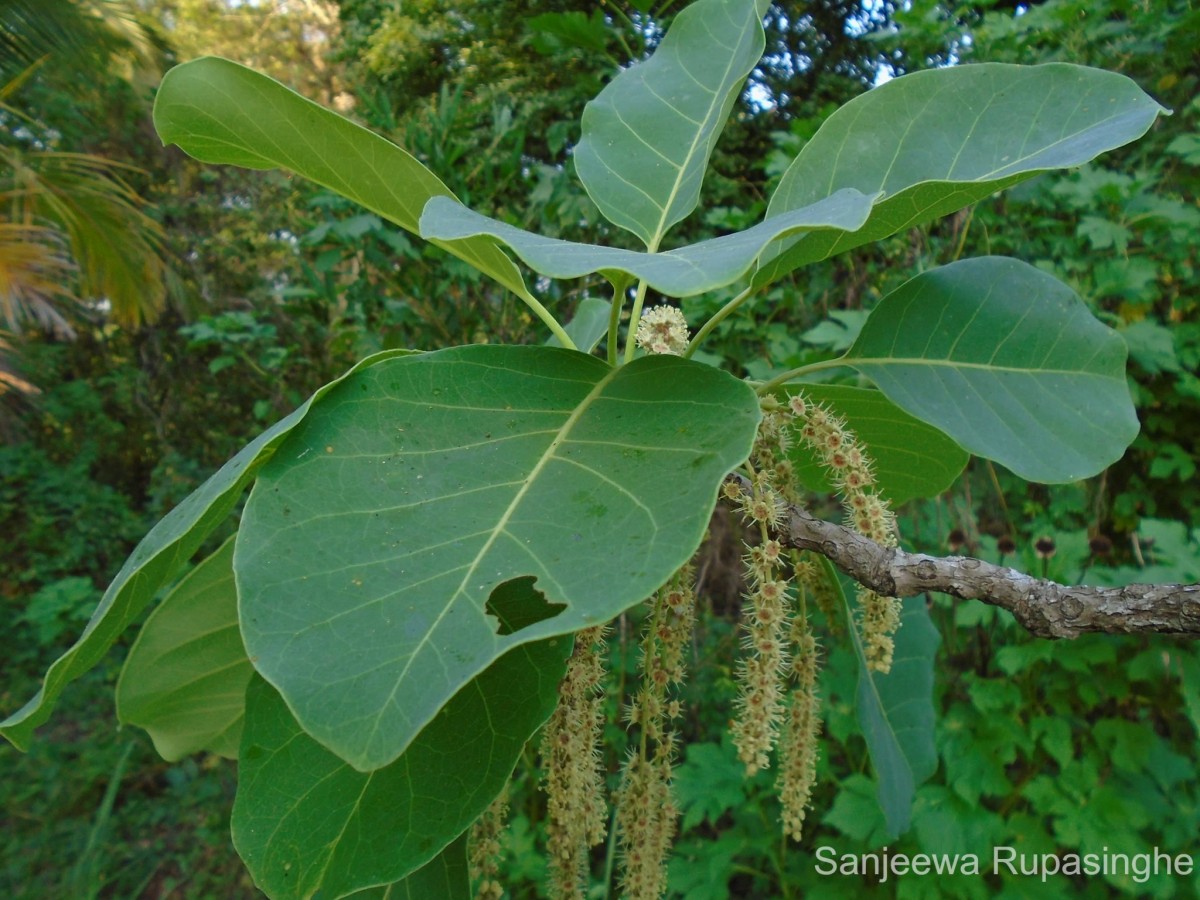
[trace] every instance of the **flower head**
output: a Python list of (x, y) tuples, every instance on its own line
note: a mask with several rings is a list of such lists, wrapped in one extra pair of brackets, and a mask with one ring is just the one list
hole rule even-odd
[(636, 339), (637, 346), (653, 354), (663, 354), (682, 355), (688, 346), (689, 336), (686, 320), (679, 309), (664, 304), (653, 307), (643, 312), (637, 328)]

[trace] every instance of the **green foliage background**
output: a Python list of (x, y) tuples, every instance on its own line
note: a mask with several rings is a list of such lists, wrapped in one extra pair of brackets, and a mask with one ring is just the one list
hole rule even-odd
[[(8, 102), (35, 123), (22, 129), (7, 111), (0, 120), (0, 144), (26, 152), (37, 146), (96, 153), (141, 167), (129, 177), (163, 227), (172, 283), (167, 308), (151, 328), (119, 328), (92, 305), (67, 310), (79, 338), (67, 343), (29, 328), (12, 339), (5, 364), (41, 392), (0, 394), (0, 529), (8, 541), (0, 562), (0, 638), (7, 651), (0, 709), (11, 711), (30, 693), (44, 664), (65, 647), (138, 537), (250, 438), (366, 353), (396, 347), (542, 340), (526, 310), (456, 261), (335, 196), (276, 174), (207, 167), (160, 150), (147, 120), (156, 65), (215, 49), (267, 70), (328, 105), (352, 97), (363, 123), (395, 138), (482, 212), (546, 235), (621, 244), (574, 179), (570, 159), (582, 106), (617, 67), (650, 51), (679, 5), (544, 3), (531, 18), (522, 3), (407, 3), (350, 0), (322, 6), (328, 43), (294, 38), (303, 22), (280, 18), (264, 44), (258, 12), (221, 17), (217, 0), (146, 0), (138, 13), (149, 29), (139, 68), (99, 60), (82, 80), (62, 56), (50, 58)], [(1126, 456), (1097, 480), (1060, 487), (1033, 486), (978, 461), (938, 500), (906, 505), (900, 518), (908, 546), (939, 553), (953, 547), (1067, 581), (1199, 580), (1200, 314), (1197, 309), (1200, 155), (1196, 11), (1178, 0), (1050, 0), (1017, 13), (1006, 3), (884, 5), (871, 15), (830, 0), (796, 11), (776, 5), (768, 21), (768, 54), (715, 157), (700, 209), (678, 237), (696, 241), (761, 219), (768, 189), (830, 111), (884, 74), (968, 61), (1081, 62), (1127, 73), (1175, 114), (1136, 145), (1078, 171), (1045, 177), (952, 217), (774, 285), (750, 316), (734, 317), (709, 346), (711, 361), (756, 378), (843, 352), (878, 299), (917, 272), (971, 254), (1004, 253), (1028, 260), (1068, 282), (1127, 340), (1142, 433)], [(1062, 645), (1028, 638), (1004, 613), (935, 597), (930, 600), (941, 643), (935, 684), (940, 769), (919, 791), (913, 827), (891, 850), (983, 854), (999, 843), (1040, 850), (1199, 852), (1200, 650), (1181, 639), (1092, 637)], [(27, 757), (0, 746), (0, 892), (7, 896), (254, 897), (229, 843), (232, 773), (213, 757), (162, 763), (143, 734), (116, 734), (109, 698), (125, 648), (75, 688)], [(1061, 885), (966, 878), (884, 883), (817, 878), (811, 864), (815, 846), (860, 853), (884, 845), (883, 824), (855, 712), (855, 666), (848, 644), (828, 646), (826, 733), (811, 832), (799, 847), (781, 841), (768, 775), (746, 782), (722, 731), (734, 690), (736, 527), (725, 518), (706, 550), (705, 623), (694, 648), (686, 752), (676, 782), (684, 818), (672, 868), (673, 891), (686, 898), (810, 896), (1061, 896)], [(529, 765), (518, 768), (505, 879), (514, 897), (538, 897), (543, 873), (540, 800)], [(1071, 885), (1079, 896), (1195, 896), (1200, 880), (1104, 878)], [(636, 623), (630, 616), (612, 642), (612, 721), (635, 665)], [(549, 299), (566, 308), (599, 287), (585, 279)], [(624, 730), (609, 726), (609, 772), (623, 759)], [(1048, 534), (1058, 543), (1052, 559), (1035, 557), (1031, 542)]]

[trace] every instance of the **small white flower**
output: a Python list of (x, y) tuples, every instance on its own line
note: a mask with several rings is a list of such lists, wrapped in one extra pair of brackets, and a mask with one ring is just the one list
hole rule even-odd
[(653, 354), (663, 354), (682, 355), (686, 349), (689, 341), (689, 334), (686, 321), (682, 313), (676, 308), (666, 305), (660, 305), (644, 311), (639, 322), (636, 337), (637, 346)]

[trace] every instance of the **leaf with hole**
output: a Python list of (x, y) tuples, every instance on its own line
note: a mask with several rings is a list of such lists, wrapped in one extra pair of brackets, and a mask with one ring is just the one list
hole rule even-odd
[(1035, 66), (983, 63), (920, 71), (892, 80), (850, 101), (830, 116), (789, 167), (769, 203), (768, 219), (808, 205), (841, 189), (852, 188), (869, 195), (884, 192), (864, 227), (851, 234), (824, 232), (783, 239), (768, 250), (753, 281), (762, 286), (796, 268), (947, 215), (1045, 171), (1076, 166), (1141, 137), (1164, 109), (1126, 76), (1064, 63)]
[(1065, 482), (1091, 476), (1119, 458), (1137, 433), (1138, 422), (1125, 377), (1126, 346), (1119, 335), (1099, 322), (1070, 288), (1052, 276), (1021, 262), (997, 256), (963, 260), (916, 276), (880, 301), (843, 360), (871, 379), (895, 405), (948, 434), (967, 451), (1001, 463), (1028, 481)]
[(698, 0), (679, 12), (652, 57), (620, 72), (584, 109), (581, 139), (574, 152), (575, 168), (590, 197), (609, 221), (636, 234), (654, 252), (666, 231), (694, 210), (710, 156), (747, 76), (758, 62), (766, 45), (762, 21), (768, 5), (764, 0)]
[[(451, 696), (509, 649), (521, 643), (605, 622), (652, 593), (693, 554), (705, 531), (721, 479), (749, 453), (761, 413), (749, 386), (713, 368), (675, 357), (646, 357), (616, 369), (593, 357), (556, 348), (476, 345), (405, 358), (369, 370), (341, 387), (261, 474), (243, 515), (235, 557), (243, 637), (257, 669), (280, 690), (305, 730), (359, 770), (370, 771), (394, 760)], [(501, 622), (514, 598), (539, 602), (541, 613), (510, 629)]]
[(231, 758), (236, 757), (242, 726), (246, 689), (253, 672), (242, 643), (237, 618), (237, 598), (232, 564), (234, 547), (232, 538), (192, 570), (163, 600), (141, 628), (122, 669), (116, 693), (118, 719), (123, 723), (144, 728), (150, 735), (160, 756), (171, 762), (202, 750)]

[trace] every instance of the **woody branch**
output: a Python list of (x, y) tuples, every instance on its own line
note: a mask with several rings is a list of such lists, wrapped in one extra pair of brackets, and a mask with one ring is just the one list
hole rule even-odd
[(778, 537), (783, 543), (822, 554), (856, 581), (886, 596), (905, 597), (928, 591), (944, 593), (964, 599), (976, 599), (1007, 610), (1034, 636), (1049, 638), (1074, 638), (1087, 633), (1171, 633), (1200, 635), (1200, 584), (1136, 584), (1120, 587), (1067, 586), (969, 557), (937, 557), (885, 547), (843, 526), (821, 520), (794, 504)]

